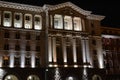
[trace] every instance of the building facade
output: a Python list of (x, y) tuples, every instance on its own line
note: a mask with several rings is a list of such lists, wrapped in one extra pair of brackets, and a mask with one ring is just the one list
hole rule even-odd
[(103, 48), (102, 46), (103, 50), (102, 48), (104, 57), (104, 62), (106, 70), (106, 74), (108, 74), (108, 78), (110, 79), (117, 80), (115, 79), (120, 79), (119, 74), (120, 76), (120, 58), (119, 60), (120, 56), (120, 47), (119, 49), (120, 43), (119, 44), (120, 38), (120, 29), (116, 28), (101, 27), (102, 35), (102, 44)]
[[(106, 80), (106, 73), (113, 71), (113, 68), (112, 70), (105, 70), (105, 68), (110, 66), (109, 62), (110, 62), (108, 58), (104, 57), (110, 51), (103, 46), (107, 44), (108, 43), (105, 44), (101, 41), (104, 41), (105, 36), (101, 34), (108, 29), (106, 28), (102, 28), (101, 30), (101, 26), (100, 22), (104, 19), (104, 16), (98, 15), (94, 15), (91, 11), (87, 11), (82, 9), (74, 4), (70, 2), (54, 5), (45, 5), (42, 7), (22, 4), (0, 1), (0, 79), (3, 80)], [(117, 66), (114, 68), (115, 72), (116, 70), (119, 65), (119, 61), (114, 61)], [(115, 48), (113, 51), (117, 50)], [(102, 33), (101, 32), (102, 29)]]

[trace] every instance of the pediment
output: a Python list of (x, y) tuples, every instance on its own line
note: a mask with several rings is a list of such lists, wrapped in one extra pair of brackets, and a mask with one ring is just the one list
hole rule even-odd
[[(91, 14), (91, 11), (84, 10), (81, 8), (70, 2), (65, 2), (67, 3), (63, 3), (55, 5), (44, 5), (44, 7), (46, 7), (49, 11), (53, 11), (56, 10), (61, 9), (65, 10), (65, 12), (70, 10), (71, 7), (71, 10), (75, 11), (83, 15), (87, 15), (86, 16)], [(68, 10), (68, 8), (69, 8), (69, 9)], [(66, 11), (66, 9), (67, 9), (67, 10)]]

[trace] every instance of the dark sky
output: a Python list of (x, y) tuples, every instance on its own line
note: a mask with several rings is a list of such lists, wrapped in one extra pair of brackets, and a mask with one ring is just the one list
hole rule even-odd
[(101, 22), (101, 25), (108, 27), (113, 27), (120, 28), (120, 7), (119, 0), (3, 0), (1, 1), (6, 1), (19, 3), (32, 5), (43, 6), (45, 4), (50, 4), (52, 5), (61, 3), (70, 1), (71, 2), (83, 9), (86, 10), (91, 11), (94, 13), (92, 14), (103, 15), (107, 17)]

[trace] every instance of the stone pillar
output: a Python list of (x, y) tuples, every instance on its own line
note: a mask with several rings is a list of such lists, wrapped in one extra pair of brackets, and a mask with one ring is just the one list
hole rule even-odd
[(25, 54), (22, 53), (21, 56), (21, 62), (20, 60), (21, 64), (21, 68), (24, 68), (25, 66)]
[(3, 65), (3, 57), (4, 56), (0, 55), (0, 67), (3, 67), (2, 63)]
[(51, 41), (52, 41), (50, 36), (48, 39), (48, 61), (51, 62), (52, 62), (52, 46)]
[(57, 62), (57, 58), (56, 49), (56, 38), (54, 37), (52, 38), (53, 42), (53, 62), (57, 63), (55, 62)]
[(98, 58), (99, 68), (104, 68), (104, 64), (102, 51), (102, 45), (101, 38), (97, 39), (97, 46), (98, 56), (97, 54)]
[(82, 37), (81, 41), (82, 47), (82, 53), (83, 59), (83, 63), (86, 63), (86, 54), (85, 45), (85, 41)]
[(11, 53), (10, 56), (10, 62), (9, 67), (14, 67), (14, 54)]
[(66, 47), (66, 43), (65, 38), (62, 38), (62, 48), (63, 52), (62, 50), (63, 54), (63, 59), (64, 63), (67, 63), (67, 54)]
[(87, 62), (90, 62), (90, 54), (89, 51), (90, 53), (89, 46), (89, 39), (85, 39), (86, 47), (86, 54)]
[(35, 66), (35, 53), (32, 53), (31, 56), (31, 67), (34, 68)]
[(76, 48), (76, 39), (73, 38), (72, 40), (73, 52), (73, 62), (76, 63), (77, 63), (77, 59)]

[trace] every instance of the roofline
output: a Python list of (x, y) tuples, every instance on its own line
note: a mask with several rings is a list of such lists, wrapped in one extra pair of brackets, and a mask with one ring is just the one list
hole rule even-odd
[(23, 4), (10, 2), (2, 1), (0, 1), (0, 7), (4, 7), (17, 9), (26, 10), (38, 12), (43, 12), (44, 11), (42, 7), (38, 6), (35, 6)]
[(64, 3), (57, 4), (55, 5), (50, 5), (46, 4), (42, 7), (46, 7), (49, 11), (55, 10), (60, 8), (67, 7), (67, 6), (72, 8), (76, 11), (77, 11), (82, 14), (85, 15), (89, 15), (93, 12), (85, 10), (84, 10), (81, 8), (70, 2), (66, 2)]

